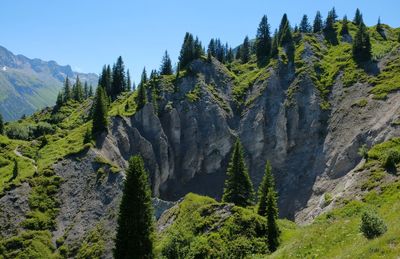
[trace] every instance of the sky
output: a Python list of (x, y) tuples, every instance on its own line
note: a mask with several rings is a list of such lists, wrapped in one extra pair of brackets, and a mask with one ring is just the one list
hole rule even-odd
[(158, 69), (164, 51), (168, 50), (174, 64), (176, 63), (185, 32), (190, 32), (198, 36), (206, 47), (211, 38), (219, 38), (233, 47), (241, 44), (245, 36), (254, 37), (261, 17), (266, 14), (272, 29), (277, 27), (283, 14), (287, 13), (290, 23), (294, 25), (299, 23), (303, 14), (307, 14), (312, 21), (318, 9), (324, 17), (331, 8), (335, 7), (340, 18), (346, 13), (349, 18), (353, 18), (356, 8), (360, 8), (366, 25), (375, 25), (380, 15), (382, 22), (395, 27), (400, 27), (400, 0), (340, 0), (336, 1), (328, 0), (249, 0), (245, 1), (233, 0), (205, 0), (201, 1), (179, 0), (62, 0), (1, 0), (0, 13), (0, 45), (7, 48), (15, 54), (22, 54), (30, 58), (39, 58), (45, 60), (53, 60), (62, 65), (71, 65), (73, 69), (79, 72), (89, 72), (100, 73), (103, 64), (113, 64), (120, 54), (137, 84), (142, 70), (145, 65), (147, 70)]

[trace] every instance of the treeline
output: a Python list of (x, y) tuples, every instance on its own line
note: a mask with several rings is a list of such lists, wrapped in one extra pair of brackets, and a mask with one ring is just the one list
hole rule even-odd
[(70, 100), (74, 100), (78, 102), (84, 101), (83, 100), (93, 96), (93, 88), (91, 84), (90, 87), (86, 81), (85, 82), (83, 86), (78, 75), (76, 78), (75, 83), (71, 84), (68, 75), (65, 80), (63, 89), (58, 94), (56, 102), (56, 106), (59, 107), (61, 106)]

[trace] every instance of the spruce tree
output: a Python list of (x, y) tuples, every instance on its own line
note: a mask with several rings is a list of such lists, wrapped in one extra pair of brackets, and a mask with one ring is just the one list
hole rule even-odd
[(246, 36), (240, 49), (241, 53), (240, 55), (241, 61), (242, 63), (246, 63), (249, 62), (250, 58), (250, 44), (248, 36)]
[(321, 13), (318, 10), (314, 20), (313, 27), (313, 32), (316, 33), (321, 32), (323, 28), (323, 25)]
[(126, 88), (126, 83), (125, 70), (124, 63), (121, 56), (119, 56), (116, 63), (113, 67), (112, 71), (111, 96), (110, 96), (112, 100), (115, 100), (119, 94), (121, 94)]
[(265, 168), (265, 172), (261, 183), (259, 187), (258, 194), (258, 207), (257, 211), (259, 215), (264, 216), (268, 215), (267, 214), (267, 200), (268, 192), (270, 188), (274, 189), (275, 187), (274, 178), (272, 174), (272, 171), (271, 166), (269, 161), (267, 161)]
[(80, 102), (83, 100), (83, 90), (82, 85), (80, 81), (79, 76), (77, 76), (76, 79), (74, 86), (73, 84), (72, 98), (77, 101)]
[(92, 132), (93, 137), (94, 137), (99, 133), (103, 132), (107, 130), (108, 121), (107, 120), (107, 97), (104, 91), (103, 87), (98, 87), (97, 86), (95, 99), (93, 105), (94, 105), (92, 109), (93, 111)]
[(61, 92), (59, 92), (57, 96), (56, 103), (56, 107), (61, 107), (63, 104), (63, 93)]
[(253, 204), (254, 192), (252, 183), (250, 179), (246, 165), (245, 166), (243, 151), (239, 139), (237, 139), (236, 143), (235, 143), (231, 159), (228, 166), (227, 173), (227, 178), (225, 182), (224, 191), (222, 199), (225, 202), (231, 202), (238, 206), (246, 207)]
[(93, 87), (94, 86), (90, 85), (88, 95), (88, 97), (93, 97)]
[(131, 87), (132, 85), (130, 75), (129, 69), (127, 70), (126, 83), (126, 87), (125, 91), (127, 92), (131, 91)]
[(384, 31), (383, 26), (382, 26), (380, 17), (379, 16), (378, 21), (376, 27), (376, 31), (381, 35), (384, 40), (386, 40), (386, 36)]
[(286, 12), (282, 17), (279, 27), (278, 32), (278, 38), (280, 42), (282, 38), (284, 33), (286, 32), (286, 27), (288, 26), (289, 22), (287, 16)]
[(271, 45), (270, 28), (267, 17), (265, 14), (262, 18), (257, 31), (256, 39), (255, 43), (256, 53), (257, 60), (259, 64), (265, 64), (267, 61), (270, 55), (271, 51)]
[(185, 35), (183, 44), (180, 52), (179, 61), (181, 68), (185, 68), (189, 63), (196, 59), (201, 57), (204, 53), (203, 54), (203, 49), (201, 43), (198, 38), (194, 39), (193, 35), (192, 34), (187, 32)]
[(155, 232), (153, 218), (153, 210), (151, 196), (151, 192), (147, 175), (142, 158), (139, 156), (133, 156), (129, 161), (129, 165), (126, 178), (124, 185), (124, 189), (119, 209), (117, 232), (115, 241), (114, 258), (118, 259), (137, 258), (150, 259), (154, 258), (154, 240)]
[(303, 17), (300, 23), (299, 30), (300, 32), (305, 33), (310, 33), (312, 29), (310, 24), (308, 20), (308, 16), (307, 15), (303, 15)]
[(363, 20), (362, 14), (361, 13), (359, 9), (357, 7), (356, 11), (355, 16), (353, 20), (353, 23), (358, 26), (359, 26), (364, 23)]
[(234, 56), (232, 48), (229, 48), (227, 52), (226, 58), (226, 62), (229, 63), (230, 63), (234, 60)]
[(141, 76), (141, 80), (139, 84), (139, 86), (145, 85), (147, 83), (148, 79), (146, 69), (144, 66)]
[(348, 22), (348, 21), (346, 14), (343, 18), (342, 22), (342, 26), (340, 31), (340, 35), (342, 36), (347, 35), (349, 35)]
[(275, 29), (275, 31), (272, 42), (271, 52), (271, 56), (272, 58), (276, 58), (279, 52), (278, 45), (279, 45), (278, 40), (277, 32)]
[(277, 196), (276, 192), (273, 188), (269, 188), (267, 195), (266, 208), (266, 212), (268, 235), (268, 242), (269, 250), (273, 252), (274, 250), (275, 252), (278, 247), (280, 242), (280, 231), (277, 223), (278, 215)]
[(353, 44), (352, 50), (353, 54), (353, 58), (358, 62), (365, 62), (371, 60), (372, 55), (371, 52), (371, 47), (370, 38), (365, 25), (363, 24), (365, 23), (361, 23), (358, 28), (358, 30), (354, 39)]
[(334, 45), (337, 45), (338, 43), (336, 29), (334, 28), (334, 24), (336, 19), (335, 17), (336, 15), (334, 9), (330, 11), (329, 11), (325, 24), (325, 26), (323, 30), (325, 37), (327, 41)]
[(241, 46), (238, 46), (236, 51), (235, 58), (236, 60), (240, 60), (241, 58)]
[(89, 87), (87, 81), (85, 81), (84, 86), (84, 99), (87, 99), (89, 96)]
[(3, 135), (4, 133), (4, 124), (3, 117), (0, 113), (0, 135)]
[(147, 102), (147, 96), (146, 89), (145, 85), (140, 84), (137, 89), (138, 93), (136, 101), (137, 105), (137, 110), (141, 110), (145, 105)]
[(72, 95), (70, 82), (68, 77), (67, 75), (64, 85), (64, 98), (63, 98), (65, 102), (66, 102), (71, 99)]
[(166, 50), (162, 59), (162, 61), (160, 69), (160, 75), (171, 75), (173, 74), (172, 63), (168, 53), (167, 50)]

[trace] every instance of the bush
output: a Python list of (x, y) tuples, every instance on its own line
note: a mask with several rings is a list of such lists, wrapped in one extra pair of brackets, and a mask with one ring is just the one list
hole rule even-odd
[(365, 144), (361, 146), (358, 150), (358, 154), (363, 158), (366, 160), (368, 160), (368, 149), (366, 145)]
[(13, 139), (17, 139), (28, 140), (30, 136), (31, 132), (29, 127), (25, 125), (22, 125), (14, 123), (10, 123), (7, 127), (6, 130), (6, 134), (9, 138)]
[(383, 234), (387, 231), (387, 227), (383, 220), (374, 212), (370, 211), (367, 211), (362, 214), (361, 220), (362, 220), (360, 228), (366, 238), (371, 239), (379, 236)]
[(387, 169), (391, 169), (396, 168), (396, 165), (399, 161), (400, 163), (400, 154), (397, 150), (391, 149), (385, 155), (383, 159), (383, 167)]

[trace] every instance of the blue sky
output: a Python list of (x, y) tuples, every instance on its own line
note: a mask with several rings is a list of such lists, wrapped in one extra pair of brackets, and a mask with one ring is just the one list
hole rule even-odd
[(0, 17), (1, 31), (0, 44), (16, 54), (23, 54), (31, 58), (40, 58), (46, 60), (54, 60), (63, 65), (69, 64), (77, 71), (99, 73), (103, 64), (112, 64), (120, 54), (131, 71), (137, 83), (144, 65), (148, 70), (158, 67), (164, 51), (168, 50), (174, 63), (176, 62), (184, 34), (187, 30), (198, 36), (206, 46), (211, 38), (217, 37), (233, 46), (240, 44), (246, 35), (254, 37), (261, 15), (267, 15), (272, 28), (277, 27), (282, 16), (286, 12), (292, 25), (298, 23), (304, 13), (313, 18), (318, 9), (325, 16), (334, 5), (340, 18), (345, 14), (352, 18), (357, 7), (361, 9), (366, 25), (374, 25), (380, 15), (382, 22), (395, 27), (400, 27), (400, 0), (358, 1), (342, 0), (337, 1), (325, 0), (282, 0), (278, 1), (266, 0), (250, 0), (246, 1), (232, 0), (206, 0), (202, 1), (156, 0), (151, 1), (119, 0), (2, 0)]

